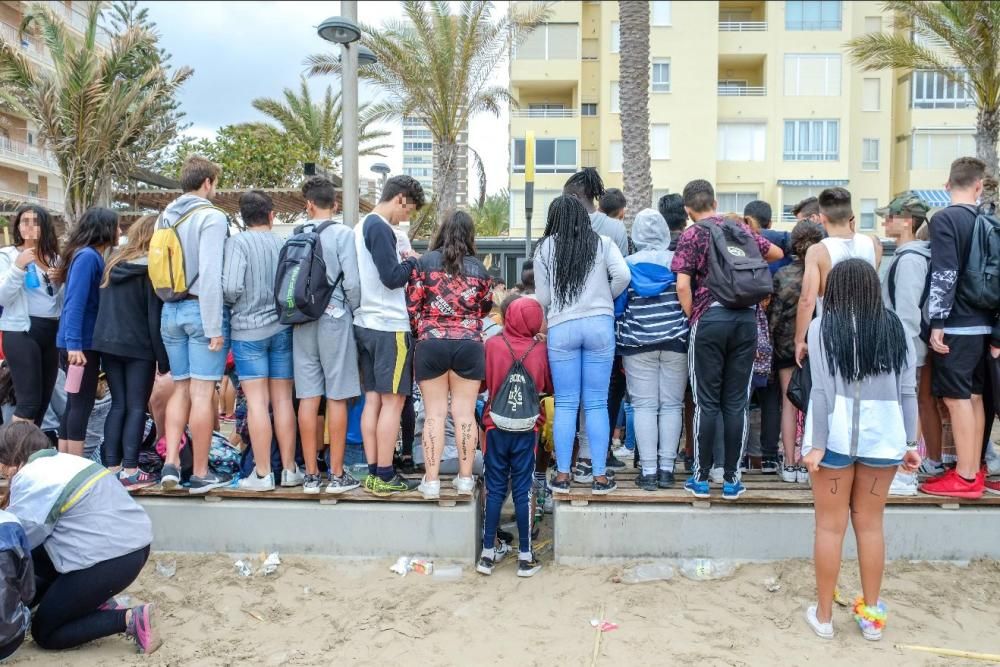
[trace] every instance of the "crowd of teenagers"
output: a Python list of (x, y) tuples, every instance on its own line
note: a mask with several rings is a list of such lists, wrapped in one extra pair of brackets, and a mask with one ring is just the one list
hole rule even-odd
[[(626, 403), (641, 490), (673, 488), (679, 452), (684, 451), (687, 493), (707, 499), (713, 481), (730, 501), (746, 492), (741, 473), (749, 468), (811, 487), (815, 499), (817, 602), (805, 615), (818, 636), (831, 637), (833, 597), (848, 518), (857, 536), (863, 592), (853, 611), (865, 638), (878, 639), (886, 617), (879, 595), (884, 557), (882, 515), (889, 492), (917, 493), (917, 471), (931, 476), (918, 488), (926, 493), (972, 499), (1000, 488), (981, 464), (994, 414), (989, 376), (1000, 348), (995, 289), (982, 265), (996, 220), (979, 206), (985, 165), (972, 157), (954, 161), (948, 182), (952, 204), (929, 219), (927, 204), (908, 192), (878, 211), (896, 248), (880, 282), (881, 241), (856, 231), (851, 194), (832, 187), (794, 207), (797, 223), (791, 233), (772, 230), (770, 205), (754, 200), (742, 214), (719, 213), (712, 184), (698, 179), (635, 215), (630, 231), (623, 222), (628, 202), (591, 168), (574, 174), (548, 208), (545, 230), (514, 291), (501, 290), (477, 255), (474, 223), (465, 211), (447, 211), (422, 257), (397, 228), (424, 205), (424, 191), (409, 175), (389, 178), (374, 209), (353, 229), (338, 221), (336, 188), (324, 177), (311, 177), (301, 186), (308, 220), (286, 241), (273, 233), (274, 210), (267, 193), (251, 189), (239, 200), (243, 231), (230, 235), (229, 217), (211, 203), (220, 171), (204, 158), (190, 157), (181, 170), (183, 193), (160, 214), (137, 219), (123, 241), (115, 212), (90, 208), (60, 244), (52, 218), (42, 207), (26, 206), (13, 219), (14, 246), (0, 250), (0, 319), (13, 411), (0, 431), (0, 472), (10, 483), (0, 522), (0, 566), (9, 585), (0, 595), (0, 658), (16, 650), (28, 628), (42, 648), (65, 648), (123, 631), (148, 652), (160, 645), (152, 604), (120, 609), (113, 598), (135, 579), (148, 557), (152, 534), (148, 517), (127, 491), (157, 483), (198, 493), (233, 484), (249, 492), (301, 486), (305, 493), (342, 493), (360, 487), (379, 497), (416, 490), (427, 499), (439, 498), (446, 470), (456, 494), (474, 494), (476, 474), (485, 479), (483, 547), (476, 570), (487, 575), (512, 549), (513, 536), (499, 530), (502, 505), (512, 495), (518, 530), (518, 576), (532, 576), (541, 568), (532, 550), (533, 509), (583, 483), (597, 496), (616, 491), (613, 427)], [(238, 481), (209, 463), (223, 377), (237, 385), (246, 413), (243, 442), (251, 463)], [(88, 426), (104, 381), (111, 398), (96, 455), (88, 452)], [(423, 478), (418, 482), (400, 474), (400, 463), (411, 464), (415, 415), (422, 417)], [(368, 473), (359, 481), (344, 464), (351, 430), (358, 430)], [(943, 415), (949, 419), (957, 460), (945, 467)], [(156, 445), (158, 477), (139, 464), (150, 438)], [(55, 443), (42, 430), (60, 392)], [(760, 432), (750, 437), (750, 405), (760, 408)]]

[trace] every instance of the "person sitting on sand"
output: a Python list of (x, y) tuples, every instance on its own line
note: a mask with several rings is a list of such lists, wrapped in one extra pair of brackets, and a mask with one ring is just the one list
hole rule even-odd
[(844, 537), (849, 517), (856, 536), (863, 595), (854, 602), (854, 616), (866, 640), (881, 640), (887, 610), (879, 597), (885, 561), (883, 515), (890, 485), (900, 464), (912, 473), (921, 465), (916, 442), (917, 412), (914, 347), (896, 315), (884, 306), (877, 272), (867, 260), (854, 258), (838, 263), (828, 274), (823, 313), (809, 325), (808, 340), (812, 384), (802, 445), (802, 460), (811, 475), (816, 521), (814, 554), (817, 585), (817, 603), (807, 609), (806, 620), (817, 635), (828, 640), (833, 637), (832, 608)]
[(162, 644), (156, 629), (154, 604), (121, 609), (112, 598), (134, 582), (147, 560), (153, 536), (150, 519), (109, 470), (87, 459), (53, 450), (43, 432), (28, 421), (0, 427), (0, 474), (9, 481), (9, 512), (17, 517), (24, 529), (34, 566), (36, 593), (32, 606), (38, 605), (31, 622), (32, 637), (38, 646), (51, 651), (72, 648), (93, 640), (120, 633), (136, 641), (141, 653), (152, 653)]

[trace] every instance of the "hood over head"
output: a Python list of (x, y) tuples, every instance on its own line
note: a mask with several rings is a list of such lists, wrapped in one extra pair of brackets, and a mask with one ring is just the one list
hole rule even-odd
[(504, 323), (504, 331), (508, 336), (518, 338), (532, 338), (540, 332), (544, 319), (544, 313), (541, 305), (536, 299), (528, 297), (520, 297), (512, 302), (508, 306)]
[(646, 250), (663, 251), (667, 250), (670, 244), (670, 231), (664, 218), (659, 212), (648, 207), (639, 212), (634, 219), (632, 227), (632, 239), (638, 251)]

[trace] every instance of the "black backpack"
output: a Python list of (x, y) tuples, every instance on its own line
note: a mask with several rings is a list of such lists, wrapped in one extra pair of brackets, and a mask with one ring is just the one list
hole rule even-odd
[(981, 209), (966, 205), (965, 208), (976, 213), (976, 218), (972, 234), (969, 253), (964, 270), (959, 278), (956, 297), (969, 306), (980, 310), (995, 311), (1000, 308), (1000, 221), (995, 214), (987, 212)]
[(896, 307), (896, 274), (899, 262), (902, 257), (908, 254), (916, 254), (924, 257), (927, 264), (927, 270), (925, 278), (925, 283), (919, 303), (920, 310), (923, 311), (924, 306), (929, 296), (931, 281), (930, 258), (913, 250), (904, 250), (896, 254), (897, 259), (893, 263), (889, 271), (888, 278), (888, 286), (889, 294), (892, 310), (895, 311)]
[(510, 351), (513, 362), (504, 380), (496, 393), (490, 400), (490, 416), (498, 429), (510, 432), (526, 432), (534, 429), (539, 416), (540, 398), (534, 380), (523, 364), (524, 361), (534, 348), (538, 341), (536, 340), (521, 358), (517, 358), (505, 336), (501, 332), (500, 336)]
[(281, 324), (294, 325), (317, 320), (323, 314), (334, 292), (343, 280), (343, 271), (332, 286), (327, 279), (327, 269), (323, 256), (320, 236), (323, 231), (337, 222), (327, 221), (315, 227), (303, 226), (296, 229), (294, 235), (287, 240), (280, 253), (275, 282), (276, 309)]
[(708, 271), (705, 285), (718, 303), (727, 308), (734, 309), (748, 308), (757, 304), (772, 293), (773, 285), (768, 263), (762, 257), (756, 240), (752, 234), (733, 222), (726, 220), (721, 224), (707, 221), (696, 223), (710, 233)]

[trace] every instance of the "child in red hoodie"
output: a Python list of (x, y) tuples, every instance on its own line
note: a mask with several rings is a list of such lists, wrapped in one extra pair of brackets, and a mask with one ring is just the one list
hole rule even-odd
[(515, 360), (523, 358), (523, 365), (532, 378), (539, 394), (553, 392), (545, 343), (535, 338), (543, 330), (544, 314), (538, 301), (529, 297), (521, 297), (510, 303), (505, 314), (503, 332), (486, 341), (486, 386), (490, 401), (482, 413), (486, 434), (485, 481), (487, 489), (483, 550), (476, 571), (490, 575), (496, 561), (495, 543), (502, 507), (506, 499), (508, 488), (512, 490), (519, 536), (518, 576), (531, 577), (541, 568), (531, 550), (531, 500), (537, 429), (520, 432), (505, 431), (495, 425), (490, 415), (493, 400), (506, 378)]

